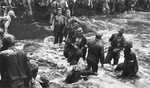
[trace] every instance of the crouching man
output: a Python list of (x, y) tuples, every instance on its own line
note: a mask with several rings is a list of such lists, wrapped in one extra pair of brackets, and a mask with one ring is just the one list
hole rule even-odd
[(131, 51), (132, 46), (132, 42), (128, 42), (130, 41), (126, 42), (125, 47), (124, 53), (124, 57), (125, 59), (123, 63), (118, 64), (115, 70), (116, 71), (123, 71), (121, 76), (124, 77), (134, 77), (138, 71), (139, 66), (138, 68), (138, 62), (136, 58), (136, 56), (132, 50)]
[(90, 70), (85, 70), (85, 68), (81, 66), (81, 67), (78, 65), (74, 66), (73, 66), (72, 70), (71, 70), (64, 81), (64, 82), (69, 84), (72, 83), (79, 81), (81, 79), (87, 80), (88, 78), (88, 76), (93, 75), (98, 75), (96, 73)]

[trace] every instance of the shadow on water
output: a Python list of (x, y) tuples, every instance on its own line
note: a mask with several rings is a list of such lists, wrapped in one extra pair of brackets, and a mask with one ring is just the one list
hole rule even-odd
[(18, 19), (14, 19), (11, 23), (11, 24), (8, 30), (9, 33), (14, 35), (15, 36), (17, 40), (30, 39), (44, 39), (45, 37), (53, 35), (52, 30), (50, 30), (50, 28), (48, 24), (44, 23), (36, 23), (36, 22), (34, 23), (30, 22), (26, 22), (26, 23), (22, 20)]

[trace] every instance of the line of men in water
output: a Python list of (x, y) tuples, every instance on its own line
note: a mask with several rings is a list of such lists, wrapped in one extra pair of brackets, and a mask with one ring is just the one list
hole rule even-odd
[[(124, 29), (120, 29), (118, 32), (118, 33), (113, 34), (109, 39), (110, 45), (108, 49), (108, 52), (105, 59), (104, 50), (104, 46), (101, 40), (102, 36), (102, 34), (97, 34), (95, 35), (95, 39), (86, 43), (86, 45), (85, 45), (88, 49), (87, 54), (88, 52), (86, 59), (87, 65), (85, 69), (78, 69), (78, 66), (75, 66), (67, 77), (65, 81), (68, 83), (72, 83), (78, 81), (81, 77), (82, 76), (97, 75), (98, 69), (98, 65), (100, 61), (102, 69), (104, 66), (104, 64), (111, 64), (112, 58), (113, 60), (113, 65), (117, 65), (116, 69), (115, 67), (115, 72), (119, 72), (122, 71), (121, 77), (128, 77), (130, 78), (135, 77), (135, 76), (138, 71), (138, 62), (136, 56), (132, 50), (133, 44), (132, 46), (132, 42), (128, 41), (125, 41), (123, 34), (124, 33)], [(71, 49), (70, 53), (67, 58), (70, 59), (72, 59), (72, 61), (67, 61), (71, 64), (69, 65), (76, 65), (78, 62), (80, 57), (84, 57), (83, 58), (85, 61), (85, 57), (84, 54), (83, 49), (78, 47), (78, 45), (77, 44), (75, 48)], [(118, 64), (118, 63), (120, 56), (120, 52), (123, 51), (124, 53), (124, 62)], [(81, 40), (82, 41), (83, 37)], [(82, 43), (81, 41), (80, 44)], [(72, 53), (74, 54), (71, 54)], [(71, 55), (73, 56), (70, 56)], [(72, 58), (69, 58), (70, 57)]]
[[(60, 43), (60, 46), (63, 40), (63, 35), (65, 38), (65, 44), (64, 51), (64, 55), (67, 59), (68, 63), (70, 63), (70, 65), (76, 65), (81, 57), (84, 59), (82, 60), (87, 60), (87, 67), (83, 70), (79, 72), (81, 74), (79, 75), (92, 74), (97, 74), (99, 61), (100, 61), (101, 65), (102, 68), (104, 66), (102, 65), (108, 63), (110, 64), (112, 59), (114, 60), (113, 65), (117, 65), (115, 71), (123, 71), (122, 74), (123, 77), (134, 77), (135, 75), (138, 71), (138, 63), (136, 57), (136, 56), (131, 49), (132, 47), (132, 42), (128, 41), (125, 41), (125, 39), (123, 35), (125, 28), (123, 28), (119, 29), (118, 33), (113, 34), (109, 39), (110, 45), (108, 49), (108, 53), (105, 59), (104, 51), (104, 47), (102, 42), (101, 41), (102, 34), (96, 34), (95, 39), (96, 40), (90, 41), (88, 42), (86, 38), (83, 35), (83, 30), (79, 22), (71, 17), (69, 8), (66, 12), (67, 16), (68, 17), (64, 17), (62, 14), (62, 9), (60, 8), (58, 8), (58, 12), (56, 16), (54, 18), (54, 35), (55, 39), (54, 40), (54, 44)], [(66, 82), (73, 82), (73, 78), (75, 80), (80, 77), (75, 77), (78, 76), (71, 72), (66, 79)], [(124, 57), (125, 59), (123, 63), (118, 64), (118, 63), (120, 56), (120, 51), (124, 50)], [(86, 52), (88, 48), (88, 53), (86, 58)], [(72, 71), (78, 72), (79, 71), (75, 71), (75, 67)]]

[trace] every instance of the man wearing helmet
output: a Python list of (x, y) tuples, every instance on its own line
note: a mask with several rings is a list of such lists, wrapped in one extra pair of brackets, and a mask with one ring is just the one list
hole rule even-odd
[(138, 62), (136, 58), (136, 56), (132, 50), (130, 49), (134, 46), (132, 46), (132, 42), (128, 41), (127, 41), (125, 45), (124, 56), (125, 59), (123, 63), (118, 64), (115, 70), (116, 71), (124, 71), (122, 73), (122, 77), (134, 77), (137, 72), (138, 72), (138, 67), (139, 69), (138, 64)]
[(98, 69), (98, 65), (100, 60), (101, 66), (102, 67), (103, 67), (104, 55), (104, 47), (101, 40), (102, 34), (96, 34), (95, 39), (96, 40), (88, 42), (87, 47), (88, 45), (88, 49), (87, 62), (88, 66), (87, 64), (86, 70), (91, 70), (92, 68), (92, 71), (97, 73)]
[(114, 59), (114, 61), (113, 65), (117, 65), (120, 57), (120, 51), (123, 50), (124, 46), (125, 39), (123, 35), (124, 31), (124, 27), (123, 27), (117, 32), (119, 33), (112, 34), (111, 38), (109, 39), (110, 45), (109, 50), (108, 48), (108, 53), (104, 62), (107, 63), (111, 63), (111, 60)]
[(65, 18), (62, 14), (62, 9), (60, 8), (57, 9), (57, 14), (54, 18), (54, 31), (53, 29), (55, 39), (54, 40), (54, 44), (58, 43), (61, 44), (63, 39), (63, 34), (62, 34), (64, 26), (65, 26)]
[[(31, 71), (29, 65), (29, 61), (28, 63), (27, 57), (24, 51), (20, 50), (18, 50), (14, 47), (15, 43), (15, 37), (13, 35), (9, 34), (5, 34), (3, 38), (3, 46), (2, 50), (0, 54), (0, 67), (1, 79), (2, 87), (0, 88), (24, 88), (26, 83), (30, 83), (29, 82), (30, 79), (31, 81), (32, 76)], [(28, 84), (25, 86), (29, 86)], [(25, 81), (26, 79), (26, 82)]]

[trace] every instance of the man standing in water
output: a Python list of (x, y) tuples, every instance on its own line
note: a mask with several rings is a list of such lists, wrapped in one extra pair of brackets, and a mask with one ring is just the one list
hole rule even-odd
[(55, 39), (54, 40), (54, 44), (58, 43), (61, 44), (63, 40), (63, 34), (62, 34), (64, 26), (65, 26), (65, 18), (62, 14), (62, 9), (60, 8), (58, 8), (57, 14), (54, 19), (54, 31), (53, 29)]
[(104, 57), (104, 47), (101, 40), (102, 34), (96, 34), (95, 39), (92, 41), (88, 42), (87, 47), (88, 45), (88, 50), (87, 61), (87, 65), (88, 63), (86, 70), (88, 70), (92, 69), (92, 71), (97, 73), (98, 69), (98, 65), (100, 60), (101, 66), (102, 67), (103, 67)]
[(105, 63), (111, 63), (111, 60), (114, 59), (114, 61), (113, 65), (117, 65), (120, 57), (120, 51), (123, 50), (125, 41), (125, 39), (123, 35), (125, 29), (123, 28), (121, 28), (118, 32), (118, 33), (113, 34), (109, 40), (110, 44), (110, 46), (108, 50), (108, 53), (104, 62)]

